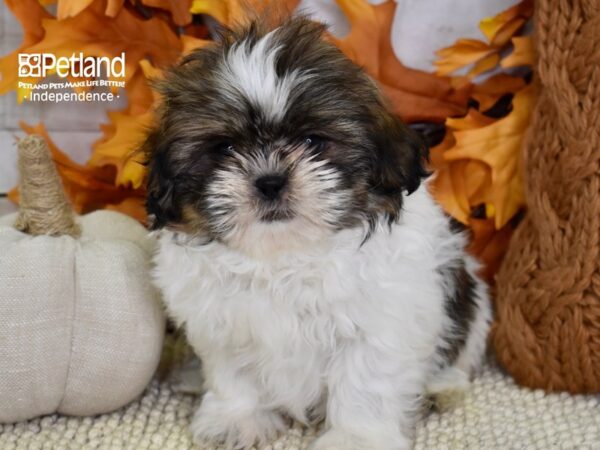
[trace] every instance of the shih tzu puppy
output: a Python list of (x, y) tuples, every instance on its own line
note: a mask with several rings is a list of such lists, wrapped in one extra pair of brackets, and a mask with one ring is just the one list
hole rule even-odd
[(299, 16), (273, 27), (259, 21), (225, 34), (219, 42), (188, 55), (159, 85), (164, 101), (146, 143), (149, 172), (147, 208), (159, 238), (154, 279), (163, 292), (168, 312), (185, 331), (189, 342), (202, 360), (205, 394), (190, 427), (197, 441), (218, 441), (240, 450), (270, 439), (284, 427), (284, 416), (305, 422), (319, 416), (326, 419), (325, 431), (312, 445), (312, 450), (395, 450), (408, 448), (420, 400), (429, 394), (463, 388), (482, 360), (491, 313), (486, 287), (476, 274), (477, 263), (465, 253), (465, 236), (453, 228), (424, 185), (426, 149), (418, 137), (391, 112), (374, 82), (322, 36), (323, 27)]

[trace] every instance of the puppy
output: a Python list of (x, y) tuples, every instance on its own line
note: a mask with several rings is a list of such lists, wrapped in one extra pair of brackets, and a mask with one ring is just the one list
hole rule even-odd
[(424, 185), (426, 149), (420, 140), (388, 108), (374, 81), (322, 37), (323, 27), (304, 18), (293, 18), (274, 28), (259, 22), (225, 34), (219, 43), (193, 52), (169, 73), (159, 87), (164, 99), (158, 122), (146, 141), (149, 170), (147, 207), (160, 240), (154, 279), (163, 292), (168, 312), (186, 332), (189, 341), (203, 362), (206, 392), (190, 426), (196, 441), (224, 442), (229, 448), (247, 448), (270, 439), (284, 427), (284, 416), (305, 422), (324, 413), (327, 429), (312, 445), (312, 450), (407, 450), (420, 401), (428, 393), (464, 388), (471, 374), (481, 363), (491, 313), (486, 288), (476, 274), (477, 263), (465, 253), (465, 236), (454, 230)]

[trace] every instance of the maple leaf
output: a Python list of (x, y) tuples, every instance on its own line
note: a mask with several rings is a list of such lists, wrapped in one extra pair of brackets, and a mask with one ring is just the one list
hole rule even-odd
[(57, 18), (60, 20), (77, 15), (92, 4), (94, 0), (57, 0)]
[(190, 10), (192, 14), (206, 14), (211, 16), (220, 23), (229, 26), (235, 21), (235, 17), (239, 15), (238, 9), (239, 7), (239, 1), (231, 0), (193, 0)]
[(148, 80), (159, 75), (160, 71), (152, 66), (146, 59), (139, 63), (143, 71), (138, 71), (134, 77), (126, 86), (126, 91), (128, 99), (128, 106), (122, 111), (108, 112), (109, 123), (101, 126), (104, 135), (92, 145), (93, 151), (88, 164), (95, 166), (114, 166), (116, 170), (115, 183), (119, 186), (131, 186), (139, 189), (143, 184), (145, 173), (142, 156), (136, 152), (144, 140), (147, 131), (153, 122), (152, 107), (157, 100), (157, 94), (149, 87)]
[[(57, 0), (57, 18), (60, 20), (76, 16), (91, 5), (96, 0)], [(107, 0), (106, 2), (105, 14), (110, 17), (115, 17), (120, 11), (124, 3), (124, 0)]]
[(105, 14), (110, 17), (116, 17), (117, 15), (120, 11), (124, 4), (124, 0), (108, 0), (107, 5), (105, 10)]
[(181, 35), (182, 47), (182, 57), (188, 54), (194, 50), (201, 48), (209, 44), (210, 41), (203, 39), (199, 39), (192, 36), (186, 35)]
[(397, 5), (394, 1), (390, 0), (375, 6), (361, 0), (336, 0), (350, 23), (351, 29), (348, 35), (340, 39), (330, 36), (331, 41), (337, 45), (347, 56), (364, 69), (372, 77), (378, 81), (397, 114), (406, 122), (429, 121), (440, 122), (449, 116), (465, 114), (470, 88), (467, 84), (456, 88), (449, 79), (406, 67), (397, 59), (391, 45), (391, 31), (393, 19)]
[(526, 81), (521, 77), (513, 76), (502, 73), (486, 78), (484, 82), (474, 85), (471, 93), (471, 97), (478, 102), (480, 111), (486, 111), (499, 101), (499, 99), (507, 94), (514, 94), (522, 89), (526, 86)]
[(487, 57), (494, 52), (494, 48), (488, 44), (482, 41), (474, 39), (459, 39), (452, 46), (444, 48), (435, 53), (439, 58), (435, 63), (437, 75), (449, 75), (458, 69), (478, 61)]
[(479, 26), (482, 32), (490, 43), (494, 45), (499, 46), (506, 44), (509, 40), (533, 14), (533, 0), (524, 0), (508, 9), (492, 17), (482, 19)]
[[(448, 213), (463, 223), (468, 224), (472, 209), (481, 204), (486, 204), (487, 217), (493, 217), (496, 229), (501, 229), (525, 205), (520, 168), (521, 146), (533, 106), (534, 98), (534, 86), (528, 86), (515, 94), (512, 111), (505, 117), (495, 120), (472, 109), (464, 119), (450, 119), (446, 122), (448, 133), (442, 144), (432, 149), (432, 162), (438, 172), (432, 186), (434, 195)], [(469, 167), (465, 166), (466, 162), (477, 163)]]
[(192, 0), (141, 0), (141, 3), (146, 6), (160, 9), (168, 11), (171, 13), (174, 23), (179, 26), (183, 26), (189, 24), (192, 20), (191, 6)]
[(292, 12), (300, 2), (300, 0), (198, 0), (193, 0), (191, 10), (192, 14), (205, 14), (209, 15), (219, 22), (227, 27), (232, 27), (247, 22), (248, 19), (255, 16), (267, 15), (279, 12)]
[(527, 36), (513, 37), (511, 41), (513, 45), (513, 51), (501, 60), (500, 65), (505, 68), (524, 66), (531, 65), (533, 60), (534, 60), (535, 54), (532, 37)]
[(515, 229), (515, 225), (511, 222), (507, 223), (504, 227), (499, 230), (496, 229), (493, 219), (479, 219), (471, 218), (468, 223), (471, 234), (471, 238), (470, 243), (467, 249), (482, 265), (480, 270), (480, 274), (491, 287), (495, 284), (495, 275), (498, 271), (504, 256), (508, 248), (508, 244)]
[[(520, 161), (522, 144), (532, 111), (535, 95), (534, 90), (522, 77), (498, 73), (471, 87), (471, 98), (477, 101), (477, 109), (472, 108), (463, 118), (450, 118), (446, 120), (447, 133), (442, 143), (432, 149), (432, 164), (436, 174), (430, 185), (434, 196), (448, 214), (468, 226), (472, 234), (469, 251), (483, 262), (483, 275), (491, 283), (502, 259), (513, 230), (512, 220), (525, 205)], [(455, 85), (467, 83), (476, 76), (500, 68), (533, 65), (533, 50), (530, 37), (514, 36), (524, 25), (532, 13), (532, 1), (526, 0), (493, 17), (480, 21), (480, 28), (487, 40), (462, 39), (437, 53), (440, 58), (436, 63), (438, 74), (449, 74), (462, 67), (470, 66), (467, 77), (453, 77)], [(502, 112), (509, 100), (513, 97), (509, 113)], [(505, 57), (511, 42), (514, 51)]]
[[(111, 58), (120, 56), (122, 52), (126, 53), (125, 81), (131, 80), (139, 68), (139, 61), (150, 57), (157, 66), (167, 66), (173, 64), (177, 59), (181, 51), (181, 42), (171, 28), (164, 22), (155, 18), (140, 20), (126, 9), (121, 9), (117, 16), (108, 21), (104, 14), (102, 2), (93, 4), (82, 11), (75, 17), (70, 17), (63, 20), (46, 19), (42, 21), (45, 34), (41, 41), (26, 50), (32, 53), (51, 53), (58, 57), (69, 57), (74, 53), (82, 53), (87, 56), (106, 57)], [(123, 81), (116, 78), (112, 80)]]
[(88, 164), (95, 166), (111, 165), (118, 169), (114, 182), (119, 186), (126, 186), (130, 185), (134, 188), (140, 188), (143, 183), (145, 172), (143, 155), (138, 154), (137, 150), (144, 141), (147, 131), (153, 123), (153, 115), (151, 110), (139, 115), (134, 115), (122, 112), (108, 112), (111, 123), (105, 130), (108, 137), (104, 137), (93, 145), (93, 154)]
[(480, 29), (488, 42), (475, 39), (460, 39), (453, 45), (439, 50), (436, 54), (440, 57), (435, 63), (437, 75), (448, 75), (464, 67), (472, 65), (466, 76), (471, 79), (496, 67), (501, 59), (500, 54), (518, 31), (522, 28), (532, 15), (533, 11), (533, 0), (524, 0), (519, 3), (493, 17), (483, 19), (480, 23)]

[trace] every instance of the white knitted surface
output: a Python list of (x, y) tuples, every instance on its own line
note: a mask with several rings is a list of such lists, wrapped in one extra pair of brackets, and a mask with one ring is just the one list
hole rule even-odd
[[(549, 450), (554, 449), (600, 449), (600, 396), (571, 396), (567, 394), (546, 395), (540, 391), (533, 391), (516, 387), (512, 381), (497, 369), (489, 367), (474, 382), (469, 392), (454, 408), (441, 414), (433, 413), (418, 424), (415, 450), (478, 449), (484, 450), (531, 449)], [(129, 449), (133, 450), (154, 449), (194, 449), (187, 427), (194, 405), (198, 400), (192, 396), (174, 393), (169, 384), (154, 381), (139, 400), (116, 412), (91, 418), (71, 418), (55, 415), (11, 425), (0, 425), (0, 449)], [(316, 430), (293, 425), (290, 430), (264, 450), (304, 450), (315, 436)]]

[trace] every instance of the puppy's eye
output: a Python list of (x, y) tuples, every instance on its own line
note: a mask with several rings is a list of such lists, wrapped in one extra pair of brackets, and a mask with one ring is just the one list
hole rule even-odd
[(324, 150), (327, 144), (327, 140), (325, 138), (315, 135), (309, 135), (304, 138), (304, 144), (309, 147), (315, 150), (320, 151)]
[(212, 147), (214, 151), (221, 153), (230, 153), (234, 151), (235, 151), (235, 145), (230, 141), (225, 140), (223, 141), (219, 141), (215, 143), (214, 143)]

